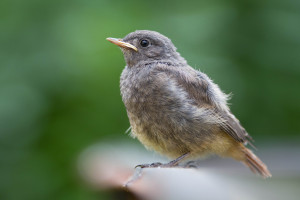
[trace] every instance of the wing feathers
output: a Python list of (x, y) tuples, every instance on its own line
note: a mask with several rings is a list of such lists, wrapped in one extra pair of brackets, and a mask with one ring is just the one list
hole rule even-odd
[(229, 95), (224, 94), (217, 85), (213, 83), (211, 79), (209, 79), (207, 75), (190, 67), (186, 67), (172, 66), (161, 65), (156, 67), (156, 73), (166, 73), (168, 77), (169, 77), (176, 81), (180, 87), (184, 89), (187, 93), (190, 99), (193, 100), (194, 104), (201, 108), (206, 107), (207, 109), (211, 109), (210, 111), (214, 117), (219, 118), (217, 125), (225, 132), (239, 142), (248, 143), (255, 148), (253, 144), (251, 144), (252, 138), (241, 125), (240, 123), (230, 111), (229, 107), (227, 106), (227, 102)]

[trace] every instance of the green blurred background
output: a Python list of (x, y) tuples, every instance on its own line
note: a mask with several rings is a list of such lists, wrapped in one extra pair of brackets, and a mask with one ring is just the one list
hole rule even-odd
[(0, 199), (89, 199), (94, 196), (81, 185), (76, 174), (76, 160), (82, 150), (95, 143), (108, 138), (132, 140), (125, 132), (129, 125), (125, 110), (119, 93), (119, 76), (125, 64), (120, 50), (104, 39), (108, 37), (123, 37), (130, 32), (143, 29), (155, 30), (171, 38), (181, 55), (187, 59), (190, 65), (206, 73), (227, 93), (233, 92), (233, 98), (230, 102), (232, 110), (260, 146), (289, 145), (299, 143), (300, 93), (300, 0), (255, 0), (241, 1), (237, 0), (187, 1), (132, 1), (110, 0), (89, 1), (77, 0), (73, 1), (57, 0), (47, 1), (29, 0), (25, 1), (3, 0), (0, 3), (0, 163)]

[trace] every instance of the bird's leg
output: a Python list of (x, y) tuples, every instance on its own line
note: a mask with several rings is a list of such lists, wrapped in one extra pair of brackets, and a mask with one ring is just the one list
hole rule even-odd
[(168, 163), (164, 164), (166, 168), (167, 167), (178, 166), (179, 162), (185, 158), (185, 157), (189, 155), (189, 153), (187, 153), (183, 154), (183, 155), (179, 157), (174, 160), (173, 160)]
[(189, 153), (187, 153), (183, 154), (183, 155), (179, 157), (174, 160), (173, 160), (168, 163), (163, 164), (159, 162), (154, 163), (150, 164), (144, 164), (138, 165), (134, 168), (140, 167), (141, 168), (155, 168), (159, 167), (164, 168), (169, 168), (178, 166), (179, 162), (185, 158), (185, 157), (189, 155)]

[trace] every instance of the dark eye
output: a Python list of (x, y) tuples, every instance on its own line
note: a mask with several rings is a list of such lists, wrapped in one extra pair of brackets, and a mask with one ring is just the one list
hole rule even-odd
[(140, 43), (142, 47), (146, 47), (149, 46), (149, 41), (147, 40), (141, 40)]

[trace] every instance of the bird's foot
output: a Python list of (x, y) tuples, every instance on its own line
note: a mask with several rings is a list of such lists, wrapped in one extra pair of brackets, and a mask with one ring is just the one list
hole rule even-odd
[(141, 164), (134, 167), (137, 168), (139, 167), (142, 168), (156, 168), (162, 166), (163, 165), (165, 165), (159, 162), (154, 162), (156, 163), (148, 164)]
[(175, 167), (179, 164), (176, 162), (176, 163), (172, 161), (171, 162), (163, 164), (164, 163), (157, 162), (150, 164), (141, 164), (136, 166), (135, 168), (139, 168), (137, 167), (144, 168), (168, 168)]
[(144, 164), (138, 165), (134, 168), (139, 168), (137, 167), (144, 168), (167, 168), (178, 167), (180, 161), (185, 158), (185, 157), (189, 155), (189, 153), (185, 153), (187, 154), (184, 154), (176, 159), (171, 161), (168, 163), (163, 164), (159, 162), (154, 163), (150, 164)]

